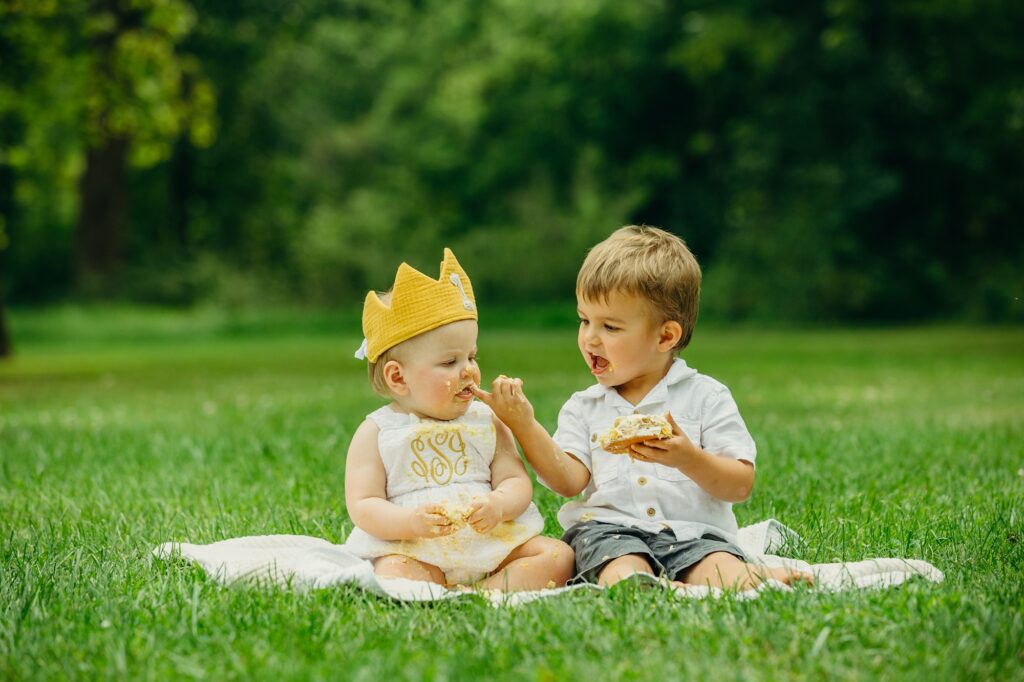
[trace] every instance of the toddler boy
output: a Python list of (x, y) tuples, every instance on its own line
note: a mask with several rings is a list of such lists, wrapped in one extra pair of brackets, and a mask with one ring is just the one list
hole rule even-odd
[[(636, 572), (655, 574), (676, 582), (747, 590), (770, 578), (789, 583), (811, 577), (749, 563), (735, 541), (737, 526), (731, 503), (747, 500), (754, 482), (755, 445), (726, 386), (694, 370), (674, 354), (688, 346), (696, 322), (701, 276), (697, 261), (681, 239), (656, 227), (624, 226), (591, 250), (578, 274), (579, 350), (598, 383), (573, 395), (561, 409), (553, 438), (537, 421), (519, 379), (498, 377), (491, 393), (473, 389), (511, 429), (542, 484), (564, 497), (583, 496), (562, 506), (558, 517), (576, 554), (576, 580), (611, 585)], [(665, 414), (672, 427), (672, 437), (633, 445), (627, 456), (603, 450), (598, 437), (610, 428), (616, 417), (633, 413)]]

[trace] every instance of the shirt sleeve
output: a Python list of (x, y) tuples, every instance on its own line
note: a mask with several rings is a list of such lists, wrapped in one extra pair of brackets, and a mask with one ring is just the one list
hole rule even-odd
[(702, 429), (701, 436), (703, 449), (711, 453), (754, 463), (756, 456), (756, 446), (740, 414), (737, 406), (729, 390), (725, 388), (709, 397), (705, 404), (702, 419)]
[(591, 457), (590, 430), (582, 415), (578, 397), (574, 395), (563, 406), (558, 416), (557, 427), (552, 439), (564, 451), (572, 455), (592, 472)]

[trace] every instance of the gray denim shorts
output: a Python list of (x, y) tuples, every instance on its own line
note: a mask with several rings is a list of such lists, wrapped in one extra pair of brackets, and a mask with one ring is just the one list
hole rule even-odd
[(574, 525), (561, 538), (574, 549), (576, 561), (576, 576), (569, 582), (595, 582), (602, 569), (611, 561), (619, 557), (632, 554), (645, 556), (656, 575), (675, 580), (707, 556), (716, 552), (726, 552), (746, 561), (746, 557), (740, 548), (720, 537), (710, 534), (692, 540), (678, 541), (671, 530), (666, 529), (656, 534), (635, 528), (593, 521)]

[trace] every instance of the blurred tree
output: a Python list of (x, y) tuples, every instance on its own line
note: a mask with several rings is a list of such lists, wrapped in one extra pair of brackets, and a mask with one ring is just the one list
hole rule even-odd
[[(806, 4), (783, 0), (658, 0), (521, 3), (508, 0), (241, 0), (237, 2), (165, 0), (0, 2), (0, 144), (8, 145), (0, 160), (15, 176), (8, 231), (15, 248), (7, 259), (10, 300), (25, 301), (38, 292), (61, 293), (76, 223), (116, 224), (126, 210), (130, 226), (107, 242), (81, 227), (78, 240), (127, 261), (125, 294), (146, 301), (185, 303), (204, 298), (224, 303), (296, 300), (327, 304), (358, 301), (365, 288), (380, 287), (398, 259), (428, 267), (443, 243), (481, 265), (473, 280), (487, 298), (529, 301), (571, 297), (576, 266), (587, 248), (623, 222), (644, 222), (674, 229), (687, 239), (706, 268), (705, 315), (731, 319), (858, 320), (970, 315), (984, 319), (1023, 318), (1024, 242), (1016, 238), (1016, 218), (1024, 209), (1024, 51), (1015, 33), (1024, 22), (1024, 4), (1006, 1), (891, 4), (854, 0)], [(217, 84), (220, 133), (212, 146), (212, 89), (204, 78)], [(108, 190), (131, 182), (131, 196)], [(77, 192), (108, 201), (75, 201)]]
[(199, 74), (198, 62), (176, 54), (175, 47), (193, 27), (195, 17), (191, 6), (179, 0), (104, 0), (84, 5), (80, 17), (86, 27), (88, 68), (84, 91), (87, 145), (85, 165), (80, 184), (80, 207), (76, 235), (76, 248), (80, 278), (108, 280), (120, 266), (127, 217), (128, 161), (133, 145), (136, 162), (149, 165), (170, 155), (171, 145), (185, 129), (191, 133), (191, 141), (207, 145), (212, 139), (212, 88)]
[(74, 246), (79, 280), (86, 286), (108, 287), (121, 262), (126, 226), (129, 165), (148, 166), (170, 155), (171, 143), (185, 130), (196, 144), (209, 144), (213, 133), (213, 92), (211, 84), (201, 76), (197, 61), (176, 53), (175, 46), (191, 31), (195, 18), (190, 5), (181, 0), (45, 0), (37, 2), (3, 4), (2, 41), (18, 74), (8, 82), (8, 98), (0, 99), (0, 113), (19, 120), (25, 135), (8, 149), (7, 158), (22, 166), (43, 166), (29, 159), (48, 138), (61, 142), (46, 153), (53, 161), (52, 175), (66, 175), (68, 164), (74, 168), (78, 198)]
[(10, 357), (13, 351), (9, 333), (7, 329), (4, 307), (2, 299), (0, 299), (0, 358)]

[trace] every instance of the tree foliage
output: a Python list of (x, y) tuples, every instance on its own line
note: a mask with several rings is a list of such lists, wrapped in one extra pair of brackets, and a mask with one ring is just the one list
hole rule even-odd
[[(455, 247), (487, 298), (529, 302), (571, 296), (576, 268), (587, 247), (624, 222), (663, 225), (686, 238), (706, 268), (705, 313), (735, 319), (913, 319), (960, 316), (1002, 320), (1023, 317), (1024, 250), (1014, 228), (1024, 204), (1024, 55), (1015, 29), (1024, 24), (1024, 6), (1009, 2), (876, 3), (866, 0), (697, 2), (578, 0), (557, 3), (321, 0), (307, 2), (182, 0), (139, 1), (156, 39), (128, 40), (105, 100), (84, 96), (96, 49), (72, 29), (97, 6), (77, 0), (42, 18), (19, 14), (0, 28), (0, 55), (22, 55), (0, 89), (0, 114), (15, 124), (2, 143), (17, 188), (5, 214), (12, 239), (7, 280), (16, 300), (73, 294), (66, 255), (39, 252), (31, 235), (66, 247), (80, 201), (74, 189), (97, 111), (111, 110), (134, 142), (126, 292), (149, 300), (251, 302), (273, 298), (331, 304), (359, 300), (366, 288), (383, 288), (398, 259), (429, 268), (444, 244)], [(52, 274), (42, 284), (34, 274), (45, 258)], [(62, 87), (69, 96), (50, 111), (45, 106)]]

